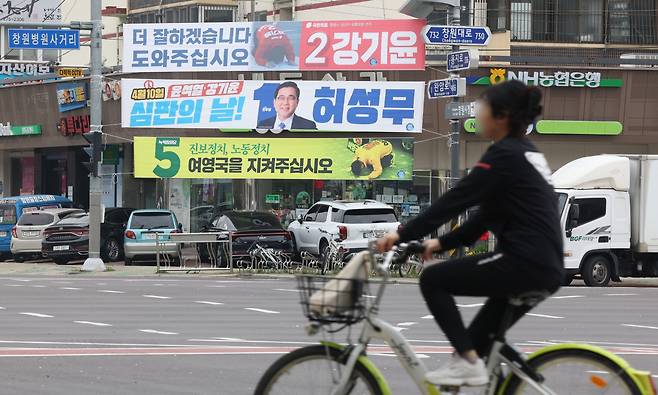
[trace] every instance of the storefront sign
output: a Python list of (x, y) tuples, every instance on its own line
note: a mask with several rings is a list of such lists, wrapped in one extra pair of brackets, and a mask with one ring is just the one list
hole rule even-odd
[(347, 180), (354, 179), (411, 180), (413, 168), (413, 139), (405, 138), (372, 139), (324, 138), (275, 138), (267, 139), (180, 137), (134, 137), (135, 178), (213, 178), (236, 179), (286, 179)]
[(62, 135), (67, 136), (81, 135), (90, 131), (90, 115), (76, 115), (74, 116), (69, 116), (60, 118), (58, 130)]
[(263, 130), (373, 132), (422, 132), (424, 82), (306, 81), (215, 81), (122, 79), (122, 126), (132, 128), (210, 128), (228, 131)]
[(57, 98), (60, 112), (64, 112), (86, 107), (88, 96), (87, 98), (86, 83), (84, 82), (70, 82), (68, 83), (63, 83), (57, 84)]
[(22, 63), (0, 63), (0, 80), (4, 79), (13, 78), (24, 76), (35, 76), (49, 74), (53, 72), (50, 66), (44, 64)]
[(587, 88), (610, 87), (621, 87), (624, 81), (620, 79), (610, 79), (602, 78), (601, 72), (581, 71), (561, 71), (547, 72), (532, 70), (513, 70), (501, 68), (491, 68), (489, 76), (481, 77), (467, 77), (467, 83), (474, 85), (493, 85), (508, 80), (519, 80), (529, 85), (534, 85), (544, 87), (564, 87)]
[(295, 22), (268, 22), (153, 24), (124, 25), (124, 72), (233, 71), (257, 71), (280, 70), (288, 71), (309, 70), (425, 70), (425, 50), (421, 32), (425, 21), (414, 19), (399, 20), (375, 20)]
[(270, 204), (279, 204), (280, 202), (280, 195), (278, 194), (267, 194), (265, 198), (265, 203)]
[[(559, 120), (540, 120), (535, 124), (529, 126), (527, 135), (533, 132), (540, 134), (567, 135), (585, 135), (608, 136), (615, 136), (621, 134), (623, 130), (623, 123), (615, 121), (581, 121)], [(464, 124), (465, 131), (471, 133), (477, 133), (477, 125), (475, 119), (468, 119)]]
[(17, 126), (13, 126), (9, 123), (5, 124), (0, 124), (0, 136), (16, 136), (37, 135), (41, 135), (41, 126), (39, 125)]
[(77, 78), (81, 77), (85, 74), (84, 73), (82, 68), (59, 68), (58, 67), (57, 72), (58, 77), (67, 78)]
[(61, 0), (23, 0), (21, 1), (6, 1), (0, 8), (0, 18), (4, 21), (11, 21), (24, 22), (28, 21), (35, 22), (49, 22), (62, 20), (61, 9)]

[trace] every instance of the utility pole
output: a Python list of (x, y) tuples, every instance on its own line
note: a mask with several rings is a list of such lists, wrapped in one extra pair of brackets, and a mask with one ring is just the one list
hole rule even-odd
[(256, 3), (255, 0), (250, 0), (250, 4), (251, 8), (250, 16), (249, 20), (253, 22), (253, 21), (257, 20), (255, 18), (255, 7)]
[[(460, 178), (460, 135), (459, 131), (460, 121), (457, 119), (450, 119), (450, 127), (451, 127), (449, 143), (450, 144), (449, 149), (451, 159), (450, 184), (451, 189), (456, 185)], [(453, 6), (451, 19), (449, 24), (456, 26), (460, 26), (460, 6)], [(449, 78), (459, 78), (459, 72), (452, 72)], [(452, 52), (459, 51), (460, 47), (459, 45), (452, 45)], [(458, 97), (455, 97), (451, 100), (456, 103), (460, 101)]]
[(90, 132), (85, 138), (90, 142), (92, 150), (89, 197), (89, 254), (82, 267), (82, 271), (105, 271), (105, 266), (100, 256), (100, 236), (102, 216), (101, 205), (102, 186), (99, 174), (102, 146), (102, 101), (101, 97), (102, 91), (102, 0), (91, 0), (91, 23), (90, 60)]

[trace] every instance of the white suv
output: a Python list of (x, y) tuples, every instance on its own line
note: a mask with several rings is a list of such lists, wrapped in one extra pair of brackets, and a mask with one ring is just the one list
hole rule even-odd
[(372, 200), (353, 201), (340, 200), (336, 201), (321, 201), (312, 206), (305, 215), (289, 225), (288, 230), (292, 234), (294, 247), (297, 251), (305, 251), (318, 255), (328, 243), (329, 236), (339, 240), (340, 245), (349, 252), (356, 252), (367, 248), (369, 240), (381, 237), (387, 232), (397, 230), (400, 224), (393, 208), (385, 204)]

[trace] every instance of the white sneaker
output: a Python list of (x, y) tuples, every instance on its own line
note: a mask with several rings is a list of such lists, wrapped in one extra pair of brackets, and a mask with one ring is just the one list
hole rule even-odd
[(473, 364), (462, 358), (458, 357), (454, 357), (449, 363), (435, 371), (428, 372), (424, 378), (433, 385), (461, 386), (465, 385), (472, 386), (479, 386), (487, 384), (489, 380), (488, 372), (482, 359), (478, 359), (477, 363)]

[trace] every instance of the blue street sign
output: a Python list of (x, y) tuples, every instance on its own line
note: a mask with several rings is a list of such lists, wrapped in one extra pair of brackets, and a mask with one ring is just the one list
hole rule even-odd
[(479, 65), (479, 57), (478, 50), (464, 50), (462, 51), (452, 52), (447, 54), (446, 61), (447, 72), (471, 69), (476, 69)]
[(487, 45), (491, 37), (491, 32), (488, 27), (464, 26), (440, 25), (427, 25), (423, 31), (423, 36), (426, 44), (469, 45), (475, 45), (482, 46)]
[(453, 97), (461, 97), (466, 95), (466, 78), (450, 78), (449, 79), (435, 80), (429, 81), (428, 86), (428, 97), (431, 99)]
[(80, 35), (78, 30), (48, 29), (8, 29), (9, 49), (80, 49)]

